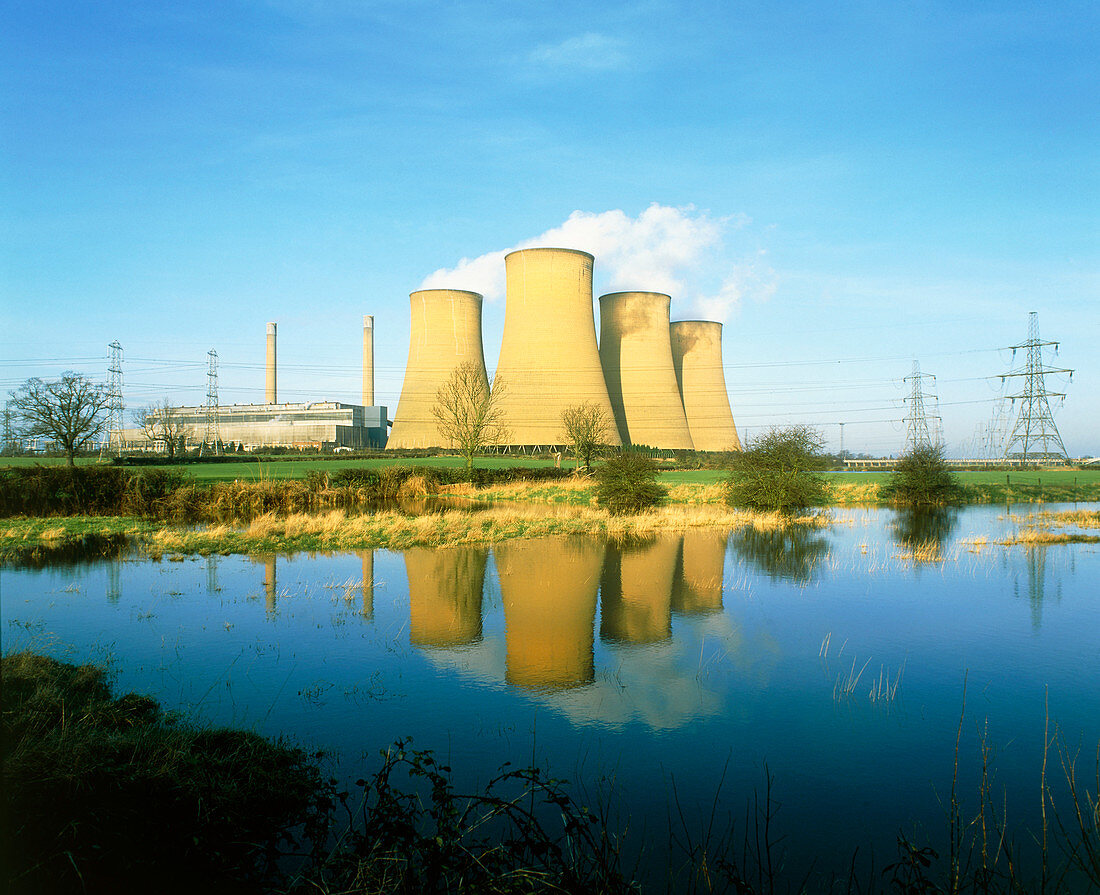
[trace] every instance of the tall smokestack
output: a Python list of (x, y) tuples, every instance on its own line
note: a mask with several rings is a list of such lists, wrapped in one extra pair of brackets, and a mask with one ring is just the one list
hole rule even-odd
[(374, 362), (373, 358), (374, 352), (373, 327), (374, 318), (370, 315), (363, 315), (363, 371), (362, 402), (363, 406), (374, 406)]
[(267, 325), (266, 350), (266, 377), (265, 400), (266, 404), (277, 404), (276, 376), (276, 340), (277, 324), (270, 321)]

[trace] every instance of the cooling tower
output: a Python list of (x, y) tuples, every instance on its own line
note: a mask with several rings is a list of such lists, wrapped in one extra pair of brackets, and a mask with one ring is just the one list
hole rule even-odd
[(409, 585), (410, 617), (410, 643), (424, 647), (447, 647), (478, 642), (482, 635), (482, 597), (488, 548), (468, 547), (451, 549), (408, 548), (404, 553)]
[(619, 292), (600, 296), (601, 322), (600, 359), (616, 422), (624, 443), (665, 449), (690, 450), (693, 446), (674, 367), (670, 337), (670, 297), (666, 294), (643, 292)]
[(363, 315), (363, 370), (362, 405), (368, 407), (374, 405), (374, 347), (373, 328), (374, 318), (370, 315)]
[(276, 376), (276, 349), (277, 325), (274, 321), (267, 323), (266, 346), (265, 404), (277, 404)]
[(468, 291), (437, 289), (413, 292), (410, 296), (411, 308), (410, 347), (405, 376), (393, 426), (386, 444), (387, 449), (439, 447), (446, 445), (432, 412), (438, 390), (446, 381), (456, 366), (469, 361), (476, 363), (488, 386), (483, 354), (481, 321), (482, 295)]
[(671, 598), (675, 572), (679, 561), (682, 536), (678, 533), (663, 532), (650, 543), (639, 545), (625, 545), (609, 544), (601, 582), (601, 640), (638, 644), (665, 641), (671, 639)]
[[(553, 248), (537, 248), (514, 251), (506, 256), (507, 303), (497, 379), (503, 386), (499, 400), (511, 445), (554, 445), (563, 443), (561, 415), (565, 407), (584, 402), (595, 402), (614, 420), (596, 344), (592, 291), (592, 255), (581, 251)], [(618, 432), (611, 432), (608, 442), (616, 446), (622, 444)]]
[(603, 544), (592, 539), (550, 538), (505, 541), (494, 548), (506, 625), (506, 679), (508, 683), (527, 688), (569, 688), (592, 682), (594, 675), (593, 644), (597, 594), (605, 549)]
[(731, 411), (723, 373), (721, 344), (722, 323), (708, 321), (678, 321), (670, 325), (672, 358), (689, 429), (696, 450), (707, 451), (742, 450)]

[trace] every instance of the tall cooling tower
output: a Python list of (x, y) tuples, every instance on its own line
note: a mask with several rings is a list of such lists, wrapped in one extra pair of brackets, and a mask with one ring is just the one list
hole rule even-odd
[(600, 358), (609, 395), (621, 437), (625, 443), (666, 449), (691, 450), (693, 444), (674, 368), (670, 337), (670, 297), (666, 294), (643, 292), (619, 292), (600, 296), (601, 321)]
[(722, 365), (722, 323), (709, 321), (679, 321), (671, 324), (670, 329), (673, 361), (689, 429), (696, 450), (711, 451), (742, 450), (730, 407)]
[(470, 360), (477, 365), (487, 386), (482, 341), (482, 295), (462, 290), (434, 289), (414, 292), (410, 294), (411, 312), (410, 347), (404, 381), (392, 429), (386, 445), (387, 449), (438, 447), (446, 445), (432, 412), (438, 390), (446, 381), (456, 366)]
[[(596, 344), (592, 291), (593, 256), (582, 251), (554, 248), (539, 248), (514, 251), (506, 256), (507, 303), (496, 382), (502, 383), (500, 402), (505, 424), (510, 430), (509, 445), (553, 445), (563, 443), (561, 413), (568, 406), (584, 402), (595, 402), (614, 420)], [(612, 431), (608, 443), (617, 446), (621, 444), (618, 431)]]

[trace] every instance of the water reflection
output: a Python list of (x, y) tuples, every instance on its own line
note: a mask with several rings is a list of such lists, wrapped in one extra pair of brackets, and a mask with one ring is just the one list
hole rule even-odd
[(695, 615), (721, 612), (723, 606), (722, 591), (726, 548), (729, 537), (728, 532), (710, 529), (696, 528), (687, 530), (683, 535), (680, 561), (675, 578), (672, 599), (672, 611), (682, 615)]
[(753, 565), (773, 579), (788, 579), (803, 584), (814, 580), (819, 565), (828, 553), (828, 542), (824, 533), (819, 529), (797, 524), (789, 524), (775, 529), (761, 530), (748, 526), (737, 531), (730, 537), (730, 546), (740, 559)]
[(374, 550), (366, 550), (360, 552), (362, 568), (361, 573), (362, 603), (361, 616), (368, 620), (372, 619), (374, 614)]
[(264, 566), (264, 576), (262, 584), (264, 593), (266, 610), (268, 617), (274, 617), (277, 613), (277, 556), (273, 554), (259, 555), (253, 558), (253, 562), (262, 562)]
[(957, 526), (958, 512), (955, 507), (910, 507), (896, 510), (891, 526), (892, 532), (895, 540), (906, 556), (925, 561), (938, 561), (942, 559), (945, 546)]
[(120, 600), (122, 594), (121, 583), (121, 561), (117, 559), (108, 560), (107, 568), (106, 598), (110, 603), (115, 604)]
[(593, 681), (593, 649), (596, 603), (605, 550), (603, 543), (591, 538), (556, 537), (536, 540), (511, 541), (498, 545), (495, 554), (506, 626), (506, 681), (519, 687), (553, 689), (579, 686)]
[[(1048, 597), (1047, 588), (1048, 571), (1047, 566), (1047, 556), (1050, 545), (1027, 545), (1025, 549), (1026, 569), (1026, 597), (1030, 605), (1032, 628), (1037, 631), (1042, 627), (1043, 607)], [(1062, 582), (1057, 578), (1054, 582), (1054, 601), (1060, 601), (1062, 594)], [(1019, 576), (1015, 578), (1014, 585), (1014, 594), (1018, 599), (1021, 595)]]
[[(427, 647), (447, 647), (478, 642), (482, 635), (482, 598), (488, 549), (484, 547), (437, 549), (419, 547), (406, 550), (404, 556), (409, 585), (410, 623), (410, 641), (415, 645)], [(364, 581), (368, 580), (364, 568)]]
[(649, 643), (667, 640), (671, 637), (671, 604), (673, 585), (683, 537), (674, 533), (663, 533), (648, 541), (608, 545), (600, 587), (601, 622), (600, 638), (608, 642)]

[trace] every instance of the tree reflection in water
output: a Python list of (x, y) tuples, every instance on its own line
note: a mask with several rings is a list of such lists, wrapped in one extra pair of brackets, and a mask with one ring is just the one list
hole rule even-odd
[(819, 528), (795, 523), (789, 523), (776, 528), (761, 530), (750, 525), (734, 532), (730, 539), (730, 546), (738, 558), (756, 567), (771, 578), (792, 580), (799, 583), (808, 583), (815, 577), (818, 565), (828, 552), (828, 540)]
[(943, 550), (957, 525), (958, 513), (957, 508), (944, 506), (926, 506), (922, 507), (907, 507), (897, 509), (891, 525), (892, 533), (904, 556), (920, 561), (940, 561), (943, 557)]

